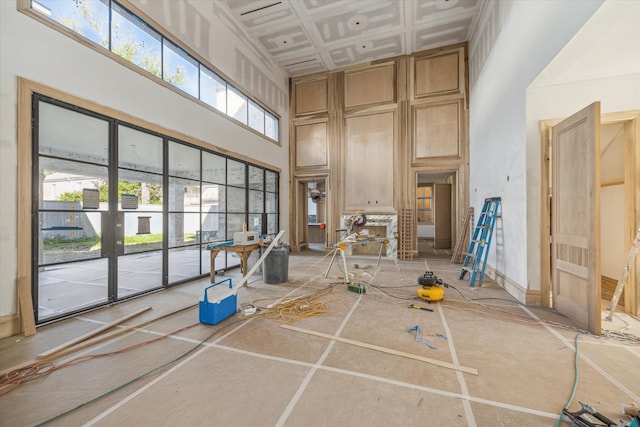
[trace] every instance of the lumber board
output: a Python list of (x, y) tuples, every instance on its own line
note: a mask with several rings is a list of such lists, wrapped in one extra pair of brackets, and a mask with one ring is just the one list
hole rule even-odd
[(33, 304), (31, 298), (31, 293), (29, 287), (29, 280), (25, 277), (18, 278), (18, 291), (19, 307), (21, 330), (24, 336), (31, 336), (36, 334), (35, 319), (33, 309)]
[(280, 230), (279, 232), (265, 251), (250, 270), (245, 275), (237, 286), (240, 287), (244, 285), (247, 281), (254, 273), (258, 267), (262, 264), (264, 260), (271, 251), (281, 237), (284, 233), (284, 230)]
[(116, 320), (93, 331), (91, 331), (74, 339), (62, 344), (36, 356), (36, 359), (45, 359), (69, 347), (82, 342), (114, 327), (138, 315), (151, 309), (151, 307), (146, 307), (135, 312)]
[(416, 360), (469, 374), (478, 375), (478, 371), (476, 369), (450, 363), (413, 354), (375, 345), (353, 340), (341, 337), (304, 329), (284, 324), (280, 327), (298, 332), (312, 335), (341, 342), (373, 350)]
[(194, 307), (198, 305), (198, 302), (167, 313), (155, 318), (127, 327), (120, 329), (89, 339), (74, 346), (65, 349), (47, 358), (39, 360), (33, 360), (13, 366), (13, 367), (0, 371), (0, 377), (1, 377), (11, 372), (18, 371), (55, 358), (58, 358), (102, 342), (129, 331), (141, 328), (167, 317)]

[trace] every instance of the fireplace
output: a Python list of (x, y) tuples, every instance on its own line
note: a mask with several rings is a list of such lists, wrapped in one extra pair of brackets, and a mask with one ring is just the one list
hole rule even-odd
[[(361, 227), (354, 227), (351, 233), (358, 233), (361, 235), (368, 233), (370, 238), (387, 238), (389, 243), (382, 248), (382, 256), (388, 258), (397, 259), (397, 239), (394, 237), (397, 232), (397, 215), (370, 215), (366, 214), (366, 224)], [(377, 257), (380, 252), (380, 247), (381, 243), (374, 241), (363, 241), (367, 244), (357, 243), (347, 245), (344, 255), (372, 255)], [(345, 226), (347, 220), (351, 219), (351, 215), (343, 215), (341, 218), (341, 226)]]

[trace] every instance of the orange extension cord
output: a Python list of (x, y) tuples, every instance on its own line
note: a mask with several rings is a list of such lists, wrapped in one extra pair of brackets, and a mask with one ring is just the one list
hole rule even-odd
[(166, 338), (198, 325), (200, 323), (196, 323), (163, 335), (150, 340), (145, 341), (117, 350), (110, 352), (98, 354), (81, 356), (67, 360), (61, 363), (57, 363), (52, 360), (47, 360), (36, 362), (22, 368), (8, 372), (0, 379), (0, 396), (6, 395), (24, 383), (30, 381), (42, 378), (55, 371), (71, 365), (77, 363), (97, 358), (109, 356), (117, 354), (141, 347)]

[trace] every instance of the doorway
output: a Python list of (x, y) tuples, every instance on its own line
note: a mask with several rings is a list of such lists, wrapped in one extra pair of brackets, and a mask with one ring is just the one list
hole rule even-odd
[(327, 231), (331, 220), (328, 216), (328, 194), (327, 175), (314, 175), (294, 178), (294, 183), (292, 187), (292, 226), (290, 235), (292, 250), (299, 251), (307, 249), (319, 251), (324, 251), (328, 241)]
[[(638, 145), (638, 127), (640, 112), (629, 112), (604, 114), (599, 117), (600, 124), (597, 128), (599, 144), (597, 160), (599, 164), (597, 190), (599, 201), (594, 213), (599, 217), (599, 240), (597, 247), (581, 250), (583, 255), (592, 250), (597, 254), (598, 278), (593, 277), (595, 293), (594, 297), (601, 306), (597, 313), (590, 313), (596, 324), (602, 316), (599, 310), (608, 311), (612, 291), (621, 275), (629, 251), (640, 222), (640, 214), (638, 180), (640, 149)], [(557, 230), (554, 230), (554, 214), (562, 214), (558, 207), (552, 208), (555, 203), (552, 196), (555, 192), (553, 186), (554, 179), (553, 150), (551, 144), (551, 129), (558, 124), (561, 120), (548, 120), (542, 122), (542, 188), (541, 249), (542, 305), (558, 309), (558, 302), (554, 296), (558, 285), (554, 276), (553, 263), (553, 242), (558, 242)], [(631, 314), (638, 316), (640, 287), (637, 273), (640, 262), (636, 259), (632, 265), (624, 289), (623, 306), (618, 308)], [(574, 250), (573, 253), (566, 252), (565, 257), (575, 258), (580, 254)], [(590, 311), (583, 301), (580, 311)], [(607, 292), (607, 281), (610, 285)]]
[(416, 175), (416, 221), (418, 245), (418, 256), (429, 258), (445, 258), (451, 256), (452, 244), (455, 240), (456, 230), (454, 225), (456, 216), (456, 171), (418, 171)]

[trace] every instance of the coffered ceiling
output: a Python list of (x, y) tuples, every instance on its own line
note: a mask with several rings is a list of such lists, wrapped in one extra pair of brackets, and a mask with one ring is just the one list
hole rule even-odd
[(481, 3), (485, 0), (218, 0), (224, 4), (240, 26), (270, 57), (292, 76), (321, 72), (360, 63), (402, 55), (461, 42), (468, 40), (477, 22)]

